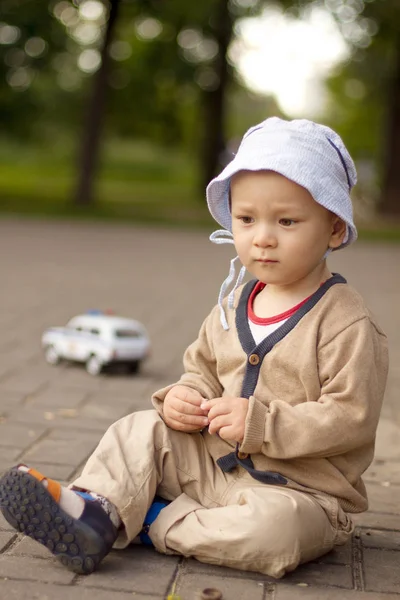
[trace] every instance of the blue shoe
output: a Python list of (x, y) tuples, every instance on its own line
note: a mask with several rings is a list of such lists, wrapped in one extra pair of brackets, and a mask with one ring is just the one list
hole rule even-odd
[(138, 535), (143, 545), (154, 546), (148, 534), (151, 524), (155, 521), (159, 514), (161, 510), (167, 506), (170, 502), (156, 495), (146, 515), (141, 533)]
[(59, 499), (60, 487), (58, 483), (48, 479), (48, 489), (41, 482), (45, 477), (32, 469), (28, 472), (21, 471), (16, 466), (0, 477), (0, 508), (6, 520), (18, 531), (22, 532), (48, 548), (64, 566), (78, 574), (88, 574), (93, 572), (101, 561), (110, 551), (117, 537), (117, 530), (98, 502), (84, 499), (85, 505), (83, 513), (79, 519), (75, 519), (62, 510), (56, 499)]

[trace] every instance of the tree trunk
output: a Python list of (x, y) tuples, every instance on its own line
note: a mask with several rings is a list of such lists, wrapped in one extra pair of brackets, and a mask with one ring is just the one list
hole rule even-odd
[(202, 98), (200, 129), (202, 133), (200, 152), (201, 180), (201, 189), (203, 194), (206, 186), (215, 175), (221, 165), (222, 157), (225, 147), (225, 139), (224, 128), (225, 122), (226, 94), (230, 79), (229, 66), (227, 60), (227, 52), (232, 35), (232, 18), (228, 6), (228, 0), (219, 0), (216, 6), (216, 12), (211, 21), (215, 40), (220, 48), (212, 66), (214, 70), (218, 84), (212, 89), (203, 91)]
[(384, 180), (381, 201), (378, 208), (380, 214), (387, 216), (393, 216), (400, 217), (400, 41), (397, 45), (396, 66), (393, 78), (388, 119), (386, 154)]
[(88, 206), (93, 204), (93, 188), (94, 178), (98, 162), (101, 130), (104, 118), (104, 114), (106, 105), (106, 96), (108, 84), (109, 64), (109, 48), (113, 34), (117, 17), (120, 0), (110, 0), (109, 18), (107, 24), (101, 52), (101, 66), (94, 77), (94, 81), (88, 103), (85, 124), (78, 168), (78, 183), (75, 198), (75, 205), (80, 206)]

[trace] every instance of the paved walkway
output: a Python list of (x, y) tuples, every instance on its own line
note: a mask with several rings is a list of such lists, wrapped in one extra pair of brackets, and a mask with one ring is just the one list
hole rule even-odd
[[(201, 322), (213, 304), (221, 281), (226, 273), (231, 247), (213, 246), (202, 233), (102, 225), (33, 222), (0, 220), (1, 291), (0, 298), (0, 471), (19, 461), (26, 461), (51, 476), (68, 482), (75, 476), (109, 424), (129, 412), (149, 407), (150, 392), (179, 377), (183, 350), (195, 336)], [(331, 268), (342, 273), (362, 292), (391, 339), (391, 367), (389, 384), (378, 435), (376, 459), (365, 475), (370, 497), (370, 511), (356, 518), (357, 528), (352, 542), (277, 582), (259, 575), (202, 565), (196, 561), (167, 556), (136, 546), (121, 552), (112, 552), (99, 571), (87, 577), (77, 576), (59, 566), (43, 547), (13, 532), (4, 520), (0, 520), (0, 600), (78, 599), (114, 600), (143, 599), (164, 600), (174, 587), (181, 600), (196, 600), (203, 588), (218, 588), (226, 600), (379, 600), (400, 599), (400, 404), (396, 393), (400, 386), (400, 246), (369, 245), (359, 244), (331, 258)], [(90, 308), (110, 308), (145, 322), (153, 342), (153, 355), (138, 377), (112, 376), (92, 378), (77, 366), (48, 367), (43, 360), (39, 338), (46, 327), (65, 323), (72, 316)]]

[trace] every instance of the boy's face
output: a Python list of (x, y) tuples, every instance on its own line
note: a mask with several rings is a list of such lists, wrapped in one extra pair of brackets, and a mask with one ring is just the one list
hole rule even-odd
[(233, 176), (231, 182), (231, 199), (232, 229), (236, 250), (242, 263), (252, 275), (263, 282), (278, 285), (290, 285), (304, 280), (321, 266), (321, 260), (328, 248), (336, 248), (342, 243), (345, 233), (345, 225), (342, 220), (317, 203), (306, 189), (274, 171), (241, 171)]

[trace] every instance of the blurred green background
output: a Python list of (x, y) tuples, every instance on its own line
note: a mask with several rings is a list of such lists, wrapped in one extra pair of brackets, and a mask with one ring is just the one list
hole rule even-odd
[(246, 128), (274, 114), (288, 118), (312, 118), (333, 127), (342, 135), (359, 169), (359, 183), (354, 193), (356, 219), (363, 236), (400, 240), (400, 2), (396, 0), (322, 0), (317, 2), (246, 0), (168, 0), (2, 0), (0, 7), (0, 216), (14, 215), (123, 220), (191, 226), (211, 226), (204, 199), (206, 182), (229, 160)]

